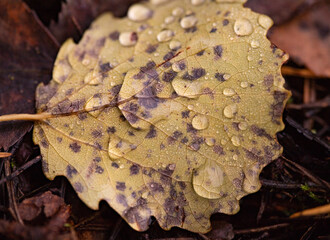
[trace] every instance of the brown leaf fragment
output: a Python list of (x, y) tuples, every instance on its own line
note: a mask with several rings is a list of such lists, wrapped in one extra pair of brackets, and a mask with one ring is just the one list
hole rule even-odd
[(271, 41), (279, 47), (287, 51), (294, 60), (299, 63), (304, 64), (317, 75), (330, 77), (330, 4), (324, 2), (323, 4), (319, 4), (312, 8), (311, 8), (305, 13), (295, 18), (290, 22), (274, 28), (272, 33), (270, 36)]
[(115, 16), (119, 17), (124, 15), (127, 10), (128, 6), (137, 1), (138, 0), (73, 0), (69, 0), (62, 4), (62, 9), (60, 13), (58, 22), (51, 22), (50, 26), (50, 30), (55, 36), (58, 41), (62, 43), (68, 38), (73, 37), (76, 41), (81, 37), (83, 33), (94, 19), (102, 13), (106, 11), (111, 11)]
[[(0, 115), (25, 112), (34, 113), (34, 97), (35, 89), (38, 83), (47, 81), (50, 77), (53, 61), (58, 48), (58, 43), (52, 36), (26, 4), (19, 0), (4, 0), (0, 2), (0, 87)], [(32, 123), (0, 123), (0, 147), (6, 150), (25, 134), (31, 127)]]

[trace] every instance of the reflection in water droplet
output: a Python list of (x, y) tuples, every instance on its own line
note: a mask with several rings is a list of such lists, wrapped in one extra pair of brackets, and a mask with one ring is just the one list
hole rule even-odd
[(225, 107), (223, 112), (225, 117), (229, 118), (233, 118), (237, 112), (237, 105), (235, 104), (230, 104), (232, 105), (228, 105)]
[(194, 15), (190, 15), (192, 16), (189, 16), (182, 18), (180, 22), (180, 26), (185, 29), (191, 28), (192, 27), (196, 25), (198, 20)]
[(231, 96), (235, 95), (235, 90), (231, 88), (226, 88), (223, 90), (223, 94), (226, 96)]
[(258, 22), (263, 28), (268, 29), (273, 25), (273, 21), (268, 16), (264, 15), (259, 15), (258, 20)]
[(108, 149), (108, 153), (110, 158), (114, 160), (118, 159), (122, 157), (129, 152), (136, 149), (137, 147), (136, 145), (132, 144), (127, 141), (120, 138), (114, 135), (111, 135), (110, 137)]
[(250, 42), (252, 48), (257, 48), (261, 45), (260, 44), (258, 40), (252, 40), (251, 43)]
[(240, 146), (240, 140), (238, 136), (233, 136), (231, 139), (232, 144), (235, 146)]
[(189, 81), (176, 78), (172, 82), (172, 86), (177, 94), (180, 96), (183, 96), (189, 98), (198, 98), (202, 91), (202, 88), (201, 83), (196, 81), (194, 82)]
[(161, 31), (159, 34), (158, 32), (157, 39), (160, 42), (165, 42), (171, 40), (174, 35), (174, 32), (171, 30), (165, 30)]
[(216, 161), (207, 159), (205, 163), (201, 166), (194, 172), (192, 181), (194, 190), (199, 196), (209, 199), (217, 199), (221, 197), (222, 197), (221, 191), (223, 183), (224, 183), (225, 176), (224, 172), (222, 168)]
[(195, 129), (200, 130), (206, 129), (207, 128), (209, 123), (208, 118), (204, 115), (196, 115), (192, 120), (192, 125)]
[(205, 137), (205, 143), (209, 146), (214, 146), (216, 141), (215, 139), (211, 137), (207, 137), (206, 139)]
[(247, 88), (248, 86), (248, 82), (241, 82), (240, 86), (243, 88)]
[(132, 5), (129, 9), (127, 15), (130, 20), (138, 22), (139, 21), (143, 21), (151, 17), (152, 15), (152, 11), (148, 8), (141, 4), (134, 4), (136, 5)]
[(242, 36), (250, 35), (253, 31), (253, 27), (249, 20), (245, 18), (241, 18), (236, 20), (234, 26), (234, 30), (237, 35)]

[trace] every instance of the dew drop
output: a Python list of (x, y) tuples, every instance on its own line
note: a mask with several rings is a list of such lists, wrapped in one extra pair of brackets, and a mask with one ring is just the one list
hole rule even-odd
[(159, 5), (169, 1), (170, 0), (151, 0), (151, 3), (154, 5)]
[(242, 88), (247, 88), (248, 86), (248, 82), (241, 82), (240, 85)]
[(239, 129), (244, 131), (245, 130), (247, 129), (248, 125), (246, 122), (240, 122), (238, 125), (238, 127)]
[(258, 22), (263, 28), (268, 29), (273, 25), (273, 21), (268, 16), (264, 15), (260, 15), (258, 18)]
[(240, 146), (240, 140), (238, 136), (233, 136), (231, 139), (232, 144), (235, 146)]
[(260, 47), (260, 45), (259, 41), (254, 39), (255, 40), (250, 41), (252, 42), (250, 43), (252, 48), (256, 48)]
[(121, 45), (126, 46), (132, 46), (136, 44), (138, 39), (138, 36), (136, 32), (122, 32), (119, 36), (119, 41)]
[(248, 61), (252, 61), (253, 59), (254, 58), (250, 55), (247, 57)]
[(172, 40), (169, 44), (169, 48), (172, 50), (176, 50), (180, 48), (181, 48), (181, 42), (180, 42), (176, 40)]
[(226, 145), (227, 141), (226, 139), (221, 139), (220, 143), (222, 144), (220, 145)]
[(211, 137), (207, 137), (206, 139), (205, 137), (205, 143), (209, 146), (214, 146), (216, 141), (215, 139)]
[(174, 8), (172, 12), (172, 15), (177, 17), (182, 15), (184, 13), (184, 9), (180, 7), (176, 7), (178, 8)]
[(174, 62), (172, 65), (172, 70), (176, 72), (182, 72), (180, 71), (184, 70), (185, 66), (185, 62), (183, 61), (179, 61), (181, 62)]
[(252, 34), (253, 31), (253, 27), (251, 23), (248, 19), (244, 18), (240, 18), (235, 21), (234, 28), (235, 33), (240, 36), (246, 36)]
[(110, 138), (108, 148), (108, 153), (110, 158), (114, 160), (118, 159), (122, 157), (129, 152), (135, 149), (136, 149), (137, 146), (128, 142), (128, 141), (122, 139), (114, 135), (111, 135)]
[(217, 199), (221, 197), (222, 195), (220, 194), (222, 185), (223, 185), (225, 177), (224, 171), (220, 165), (215, 161), (213, 160), (207, 159), (203, 165), (201, 166), (194, 172), (192, 181), (194, 190), (199, 196), (209, 199)]
[(194, 109), (193, 105), (189, 105), (187, 106), (188, 110), (193, 110)]
[(141, 4), (134, 4), (136, 5), (132, 5), (129, 9), (127, 15), (129, 19), (136, 22), (143, 21), (150, 18), (152, 15), (152, 11), (148, 8)]
[(180, 96), (183, 96), (189, 98), (196, 98), (200, 95), (202, 90), (201, 83), (199, 82), (193, 82), (180, 79), (174, 79), (172, 82), (172, 86), (177, 94)]
[(169, 24), (173, 22), (174, 22), (175, 19), (174, 16), (170, 16), (166, 17), (164, 21), (166, 23), (164, 24)]
[(200, 130), (206, 129), (208, 127), (209, 123), (208, 118), (204, 115), (196, 115), (192, 120), (192, 125), (195, 129)]
[(82, 62), (83, 65), (87, 66), (91, 61), (88, 59), (84, 59)]
[(190, 15), (192, 16), (189, 16), (182, 18), (180, 22), (180, 26), (185, 29), (191, 28), (192, 27), (196, 25), (198, 21), (198, 20), (194, 15)]
[(234, 154), (233, 157), (233, 158), (236, 162), (238, 159), (238, 155)]
[(237, 112), (237, 105), (235, 104), (232, 104), (228, 105), (225, 107), (223, 112), (225, 117), (229, 118), (233, 118)]
[(224, 74), (223, 76), (224, 80), (228, 80), (231, 76), (230, 74)]
[(160, 42), (165, 42), (171, 40), (174, 35), (174, 32), (171, 30), (165, 30), (161, 31), (159, 34), (158, 32), (157, 39)]
[(223, 94), (226, 96), (231, 96), (235, 95), (235, 90), (231, 88), (226, 88), (223, 90)]
[(203, 4), (205, 1), (206, 0), (191, 0), (191, 4), (196, 6), (199, 5)]

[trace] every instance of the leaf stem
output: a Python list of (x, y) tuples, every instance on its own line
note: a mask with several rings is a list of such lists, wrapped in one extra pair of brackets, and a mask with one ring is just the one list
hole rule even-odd
[(4, 115), (0, 116), (0, 122), (13, 121), (23, 120), (28, 121), (38, 121), (49, 118), (53, 115), (52, 114), (46, 113), (40, 113), (38, 114), (12, 114)]

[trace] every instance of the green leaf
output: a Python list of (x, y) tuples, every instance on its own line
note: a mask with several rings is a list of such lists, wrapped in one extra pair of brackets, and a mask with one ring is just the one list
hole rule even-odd
[(272, 22), (269, 18), (242, 7), (242, 1), (186, 1), (154, 1), (132, 6), (128, 13), (129, 18), (117, 19), (106, 13), (95, 21), (77, 45), (70, 39), (63, 44), (56, 60), (52, 80), (49, 86), (40, 85), (37, 90), (37, 112), (52, 114), (52, 118), (37, 122), (34, 131), (34, 140), (40, 147), (44, 161), (43, 166), (46, 176), (51, 179), (61, 174), (67, 177), (83, 201), (91, 208), (97, 209), (100, 200), (104, 199), (136, 230), (143, 231), (147, 229), (151, 215), (155, 216), (162, 228), (167, 229), (176, 226), (196, 232), (204, 233), (210, 230), (210, 215), (217, 212), (233, 214), (239, 210), (238, 200), (247, 194), (255, 192), (260, 188), (259, 175), (263, 167), (279, 156), (282, 150), (275, 137), (275, 133), (283, 129), (281, 118), (284, 105), (290, 94), (283, 87), (284, 82), (279, 69), (287, 57), (282, 51), (271, 46), (265, 35)]

